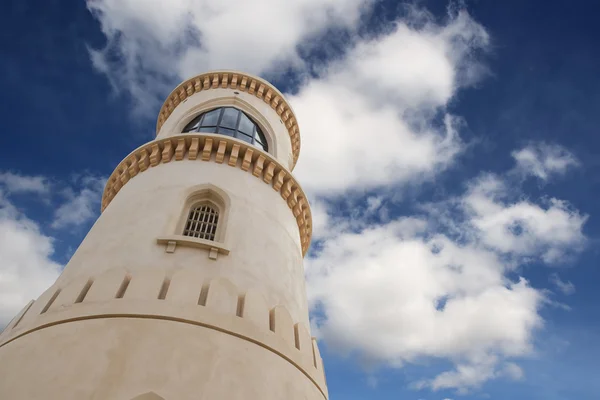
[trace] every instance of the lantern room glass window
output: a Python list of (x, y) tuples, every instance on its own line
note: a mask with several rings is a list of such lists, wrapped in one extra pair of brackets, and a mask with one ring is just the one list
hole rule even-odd
[(264, 135), (256, 123), (242, 111), (232, 107), (223, 107), (214, 109), (199, 115), (190, 121), (183, 130), (183, 133), (196, 132), (217, 133), (237, 138), (260, 148), (268, 153), (268, 145)]

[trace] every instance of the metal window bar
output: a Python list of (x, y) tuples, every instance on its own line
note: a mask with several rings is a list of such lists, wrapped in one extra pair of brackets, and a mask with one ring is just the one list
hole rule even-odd
[(214, 241), (218, 222), (218, 211), (208, 205), (199, 205), (190, 210), (183, 233), (184, 235)]

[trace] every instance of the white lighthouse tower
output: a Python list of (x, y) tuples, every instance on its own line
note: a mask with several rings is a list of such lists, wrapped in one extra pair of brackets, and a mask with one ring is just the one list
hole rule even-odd
[(267, 81), (241, 72), (217, 71), (196, 76), (180, 84), (167, 98), (158, 117), (156, 138), (133, 151), (117, 166), (108, 181), (102, 199), (102, 213), (53, 286), (25, 307), (11, 322), (0, 336), (0, 399), (28, 400), (235, 399), (328, 399), (322, 362), (315, 339), (311, 338), (302, 261), (312, 238), (311, 210), (301, 187), (291, 173), (300, 153), (300, 134), (294, 113), (280, 92)]

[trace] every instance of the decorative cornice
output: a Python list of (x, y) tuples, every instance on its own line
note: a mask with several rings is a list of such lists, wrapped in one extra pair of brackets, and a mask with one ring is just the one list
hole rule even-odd
[(258, 77), (235, 71), (211, 71), (186, 80), (175, 88), (163, 103), (157, 120), (156, 135), (164, 123), (176, 107), (188, 97), (200, 91), (221, 88), (229, 88), (247, 92), (261, 99), (275, 110), (285, 125), (289, 133), (292, 145), (294, 167), (299, 157), (300, 147), (300, 135), (296, 117), (291, 107), (278, 89), (268, 82)]
[(300, 234), (303, 255), (305, 255), (310, 245), (312, 233), (312, 214), (307, 198), (299, 184), (287, 169), (267, 153), (243, 141), (223, 135), (213, 134), (181, 134), (146, 143), (128, 155), (116, 168), (107, 181), (102, 198), (101, 211), (105, 209), (119, 191), (129, 180), (147, 169), (161, 164), (185, 159), (192, 160), (212, 161), (218, 163), (226, 163), (232, 167), (239, 168), (245, 172), (251, 172), (253, 176), (262, 180), (265, 184), (269, 184), (287, 203), (297, 221)]
[(295, 323), (284, 305), (269, 306), (263, 295), (256, 289), (241, 290), (226, 278), (219, 277), (206, 282), (196, 269), (182, 269), (169, 276), (161, 269), (146, 269), (130, 271), (118, 268), (106, 271), (100, 275), (80, 277), (63, 286), (55, 284), (48, 289), (35, 301), (27, 305), (0, 335), (0, 348), (28, 334), (60, 324), (92, 319), (123, 318), (137, 318), (172, 321), (219, 331), (256, 344), (278, 355), (290, 363), (309, 378), (327, 400), (328, 396), (322, 360), (316, 339), (311, 337), (309, 329), (301, 322)]

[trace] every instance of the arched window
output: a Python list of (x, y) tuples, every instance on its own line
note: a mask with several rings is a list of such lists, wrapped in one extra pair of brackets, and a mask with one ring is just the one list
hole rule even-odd
[(268, 145), (265, 137), (263, 133), (256, 123), (247, 115), (236, 108), (230, 107), (221, 107), (204, 113), (197, 116), (188, 123), (183, 130), (183, 133), (196, 132), (217, 133), (237, 138), (259, 147), (268, 153)]
[(183, 235), (207, 240), (214, 241), (219, 219), (219, 211), (209, 203), (195, 204), (190, 210), (188, 216), (183, 232)]
[(165, 251), (173, 254), (178, 246), (208, 249), (208, 257), (216, 261), (218, 254), (228, 255), (230, 251), (227, 245), (226, 232), (231, 201), (227, 193), (221, 189), (211, 184), (201, 184), (188, 189), (185, 200), (179, 212), (179, 218), (172, 218), (165, 234), (157, 238), (157, 243), (166, 245)]

